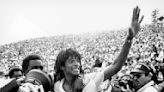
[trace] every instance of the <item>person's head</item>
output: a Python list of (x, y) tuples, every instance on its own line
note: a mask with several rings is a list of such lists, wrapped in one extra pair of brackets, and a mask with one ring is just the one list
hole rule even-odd
[(84, 74), (90, 73), (91, 72), (91, 68), (87, 67), (83, 69)]
[(56, 59), (55, 67), (54, 68), (56, 72), (57, 78), (57, 80), (60, 80), (66, 76), (64, 75), (72, 76), (76, 75), (77, 76), (80, 74), (81, 70), (81, 55), (76, 51), (70, 48), (69, 49), (63, 50), (60, 52), (59, 53)]
[(120, 81), (121, 81), (128, 84), (128, 81), (131, 80), (131, 76), (129, 74), (125, 74), (120, 77)]
[(24, 73), (27, 74), (30, 70), (34, 69), (38, 69), (43, 70), (42, 60), (40, 56), (36, 55), (31, 55), (27, 56), (27, 57), (23, 59), (22, 68)]
[(97, 67), (101, 68), (102, 67), (102, 63), (99, 59), (98, 57), (95, 61), (95, 65), (94, 63), (93, 67)]
[(138, 90), (139, 89), (146, 84), (151, 81), (152, 77), (152, 73), (150, 67), (145, 64), (141, 63), (139, 64), (137, 64), (131, 72), (131, 73), (133, 77), (133, 86), (135, 90)]
[(23, 76), (23, 71), (18, 67), (12, 67), (9, 71), (9, 77), (12, 78), (16, 78), (17, 79)]

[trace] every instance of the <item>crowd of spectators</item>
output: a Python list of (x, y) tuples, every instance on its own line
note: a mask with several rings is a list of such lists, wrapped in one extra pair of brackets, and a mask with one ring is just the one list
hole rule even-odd
[[(82, 54), (83, 58), (82, 63), (83, 61), (84, 67), (91, 67), (93, 66), (96, 59), (100, 59), (101, 62), (112, 62), (115, 57), (116, 57), (125, 38), (126, 32), (126, 28), (125, 30), (111, 31), (107, 31), (96, 33), (85, 33), (77, 35), (67, 35), (50, 37), (46, 38), (46, 37), (42, 38), (26, 40), (15, 43), (5, 44), (7, 45), (2, 45), (0, 48), (0, 66), (1, 70), (6, 71), (12, 66), (17, 65), (21, 65), (22, 61), (23, 58), (30, 54), (37, 54), (41, 56), (45, 61), (46, 62), (43, 62), (46, 67), (49, 66), (47, 70), (51, 70), (52, 66), (53, 67), (56, 56), (61, 49), (72, 47), (74, 48)], [(127, 60), (127, 65), (132, 64), (133, 64), (137, 61), (138, 62), (151, 62), (155, 59), (159, 61), (163, 61), (163, 56), (164, 39), (163, 31), (162, 30), (157, 33), (152, 31), (149, 26), (143, 26), (141, 31), (135, 39), (134, 39), (132, 47)]]
[[(56, 58), (57, 54), (63, 49), (68, 48), (72, 48), (77, 50), (82, 56), (82, 68), (92, 70), (93, 66), (95, 65), (95, 61), (98, 61), (102, 63), (102, 67), (100, 68), (103, 68), (110, 64), (116, 57), (120, 51), (121, 48), (124, 42), (124, 40), (127, 34), (127, 29), (121, 29), (123, 30), (113, 31), (108, 31), (92, 33), (86, 33), (75, 35), (64, 35), (60, 36), (46, 37), (35, 39), (31, 39), (18, 42), (14, 43), (7, 44), (0, 46), (0, 71), (4, 73), (5, 74), (7, 74), (11, 66), (20, 66), (22, 63), (23, 58), (24, 58), (28, 55), (32, 54), (36, 54), (40, 56), (43, 60), (43, 65), (46, 72), (53, 72)], [(161, 69), (164, 65), (164, 29), (162, 28), (155, 31), (148, 25), (144, 25), (141, 29), (141, 32), (134, 38), (132, 46), (125, 64), (121, 71), (116, 75), (114, 76), (117, 80), (117, 77), (127, 73), (130, 72), (137, 63), (145, 63), (145, 64), (150, 66), (157, 75), (157, 76)], [(162, 76), (163, 81), (163, 77), (164, 73)]]

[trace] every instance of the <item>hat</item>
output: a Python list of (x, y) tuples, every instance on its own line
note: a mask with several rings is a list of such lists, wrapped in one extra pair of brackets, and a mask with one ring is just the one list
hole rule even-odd
[(138, 64), (133, 68), (135, 69), (132, 69), (131, 73), (147, 73), (151, 72), (150, 68), (148, 68), (150, 67), (145, 64), (140, 63), (142, 64)]

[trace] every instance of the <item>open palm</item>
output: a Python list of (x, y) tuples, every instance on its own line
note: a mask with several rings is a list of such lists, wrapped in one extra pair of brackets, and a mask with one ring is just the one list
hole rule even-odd
[(140, 17), (142, 18), (140, 19), (139, 20), (140, 10), (138, 6), (137, 7), (133, 9), (133, 14), (132, 19), (131, 26), (129, 30), (129, 38), (131, 38), (131, 39), (136, 36), (138, 32), (140, 29), (140, 25), (144, 17), (145, 16)]

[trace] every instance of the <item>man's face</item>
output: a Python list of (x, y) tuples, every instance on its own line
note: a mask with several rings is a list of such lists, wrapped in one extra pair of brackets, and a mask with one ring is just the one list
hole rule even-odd
[(23, 75), (21, 71), (14, 71), (13, 76), (12, 74), (12, 78), (16, 78), (17, 79), (21, 77), (23, 76), (21, 75)]
[(79, 75), (80, 73), (80, 60), (76, 57), (70, 57), (66, 60), (65, 64), (66, 65), (62, 67), (63, 72), (65, 72), (65, 74), (72, 75)]
[(147, 83), (149, 79), (147, 75), (146, 77), (144, 73), (134, 73), (132, 74), (133, 78), (133, 85), (134, 89), (138, 90), (139, 89)]
[(30, 60), (29, 65), (27, 70), (27, 74), (30, 70), (34, 69), (38, 69), (43, 70), (43, 66), (41, 60)]

